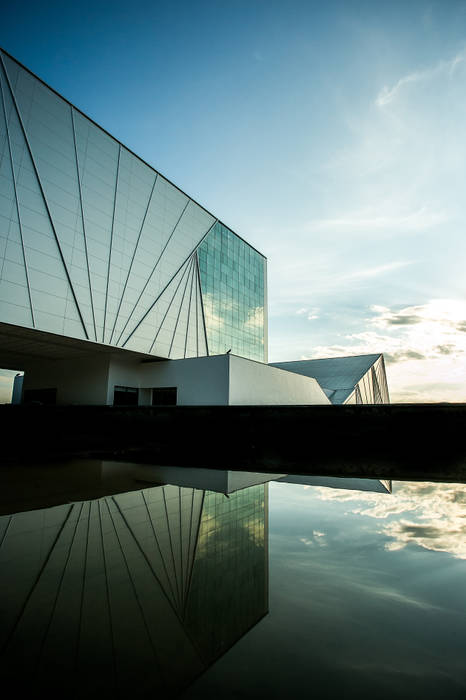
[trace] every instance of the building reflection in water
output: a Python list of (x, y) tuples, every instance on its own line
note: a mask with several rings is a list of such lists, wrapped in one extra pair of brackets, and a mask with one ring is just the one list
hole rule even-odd
[(179, 694), (268, 613), (268, 481), (277, 481), (390, 492), (392, 483), (366, 479), (336, 479), (280, 474), (260, 474), (93, 461), (77, 462), (62, 465), (1, 472), (8, 500), (0, 503), (0, 512), (24, 511), (0, 516), (1, 615), (1, 669), (4, 690), (9, 683), (16, 694), (21, 690), (79, 697), (157, 694), (165, 698)]
[(2, 589), (2, 676), (18, 692), (23, 684), (29, 685), (31, 692), (66, 692), (71, 688), (76, 696), (113, 695), (129, 691), (138, 696), (156, 690), (159, 695), (175, 695), (205, 670), (268, 612), (268, 559), (267, 544), (268, 484), (260, 484), (229, 494), (171, 485), (164, 485), (98, 499), (0, 517)]

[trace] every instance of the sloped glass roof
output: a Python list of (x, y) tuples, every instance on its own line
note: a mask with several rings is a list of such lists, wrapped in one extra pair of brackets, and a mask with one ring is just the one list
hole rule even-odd
[(378, 353), (365, 355), (296, 361), (275, 363), (270, 363), (272, 366), (306, 376), (315, 378), (319, 384), (333, 403), (343, 403), (349, 396), (359, 381), (382, 354)]

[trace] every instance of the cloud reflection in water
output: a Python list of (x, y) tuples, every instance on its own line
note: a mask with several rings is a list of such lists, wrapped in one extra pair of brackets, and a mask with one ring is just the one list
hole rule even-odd
[(410, 544), (414, 544), (429, 550), (446, 552), (458, 558), (466, 559), (466, 484), (418, 482), (394, 482), (392, 496), (368, 492), (357, 492), (334, 490), (317, 487), (319, 500), (347, 502), (350, 507), (347, 512), (357, 515), (366, 516), (386, 521), (380, 525), (380, 533), (390, 538), (384, 547), (390, 551), (400, 550)]

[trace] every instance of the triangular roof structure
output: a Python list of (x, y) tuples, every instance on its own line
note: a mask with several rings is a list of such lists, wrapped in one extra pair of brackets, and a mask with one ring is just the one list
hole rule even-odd
[(358, 384), (364, 376), (383, 355), (378, 353), (365, 355), (294, 361), (288, 362), (271, 363), (274, 367), (315, 378), (333, 404), (343, 404), (348, 400)]
[(307, 475), (297, 475), (289, 474), (275, 480), (277, 481), (293, 484), (314, 486), (359, 491), (366, 491), (392, 494), (392, 481), (379, 479), (365, 478), (331, 477)]

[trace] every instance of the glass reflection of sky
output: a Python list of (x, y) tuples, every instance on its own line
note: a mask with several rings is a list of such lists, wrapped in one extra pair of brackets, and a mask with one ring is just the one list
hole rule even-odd
[(198, 250), (200, 275), (202, 288), (206, 328), (210, 354), (221, 354), (230, 349), (233, 354), (260, 361), (264, 360), (265, 258), (221, 223), (217, 223)]
[(466, 642), (466, 484), (394, 483), (392, 495), (280, 484), (270, 485), (270, 614), (188, 691), (185, 697), (261, 697), (374, 698), (466, 698), (466, 673), (464, 665)]

